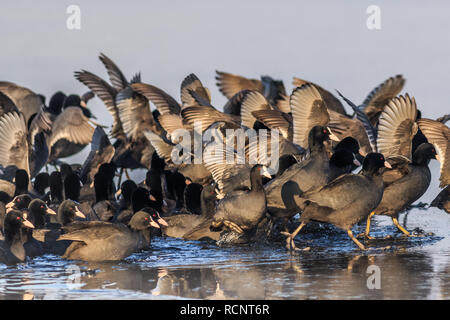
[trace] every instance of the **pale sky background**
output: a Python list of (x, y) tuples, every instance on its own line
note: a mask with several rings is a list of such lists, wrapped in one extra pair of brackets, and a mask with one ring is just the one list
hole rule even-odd
[[(404, 91), (415, 97), (424, 117), (434, 118), (450, 112), (447, 92), (450, 88), (450, 3), (446, 1), (264, 1), (115, 1), (1, 1), (0, 5), (0, 79), (18, 83), (46, 96), (48, 100), (55, 91), (61, 90), (67, 93), (83, 93), (88, 90), (72, 76), (75, 70), (86, 69), (106, 79), (107, 74), (97, 56), (101, 51), (115, 61), (128, 78), (140, 70), (144, 82), (158, 86), (179, 100), (179, 87), (184, 77), (193, 71), (211, 91), (213, 103), (220, 109), (226, 101), (215, 85), (215, 69), (255, 78), (266, 74), (284, 81), (287, 90), (292, 91), (291, 80), (294, 75), (317, 83), (333, 92), (336, 88), (355, 102), (360, 103), (372, 88), (391, 76), (401, 73), (407, 80)], [(66, 10), (69, 5), (78, 5), (81, 9), (81, 30), (67, 30), (66, 25), (67, 15)], [(365, 11), (369, 5), (378, 5), (381, 9), (381, 30), (370, 30), (365, 26), (368, 15)], [(111, 118), (98, 98), (88, 105), (103, 124), (111, 125)], [(437, 185), (438, 165), (433, 163), (433, 184)]]

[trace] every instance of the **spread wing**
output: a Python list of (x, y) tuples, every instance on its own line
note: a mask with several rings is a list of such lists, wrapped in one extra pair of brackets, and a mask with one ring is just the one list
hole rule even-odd
[(19, 112), (19, 111), (11, 99), (6, 95), (0, 91), (0, 116), (2, 116), (4, 114), (11, 112)]
[(158, 117), (158, 120), (162, 128), (170, 135), (171, 135), (176, 131), (174, 130), (183, 129), (189, 129), (184, 126), (182, 117), (180, 115), (176, 114), (166, 113), (167, 114), (163, 114)]
[(90, 184), (93, 180), (94, 175), (96, 174), (101, 164), (105, 163), (109, 163), (112, 159), (115, 153), (115, 149), (111, 144), (106, 134), (102, 128), (99, 125), (95, 130), (92, 139), (91, 150), (82, 167), (80, 175), (80, 179), (83, 184)]
[(59, 139), (65, 139), (71, 142), (85, 145), (90, 143), (95, 129), (89, 122), (89, 119), (83, 114), (82, 110), (78, 107), (68, 107), (57, 117), (53, 123), (52, 128), (52, 133), (49, 138), (48, 143), (50, 149)]
[(345, 102), (352, 108), (355, 113), (356, 118), (360, 121), (364, 128), (367, 136), (369, 140), (371, 151), (375, 152), (377, 151), (377, 147), (376, 143), (377, 139), (377, 132), (376, 128), (373, 127), (367, 115), (357, 106), (351, 101), (344, 96), (338, 91), (337, 90), (338, 93)]
[(172, 152), (174, 147), (175, 146), (165, 141), (158, 135), (149, 130), (145, 131), (144, 130), (144, 135), (149, 141), (154, 148), (159, 157), (164, 159), (167, 163), (172, 162)]
[(229, 99), (223, 108), (224, 112), (225, 113), (233, 115), (240, 116), (241, 103), (245, 96), (251, 90), (242, 90), (237, 93), (231, 98)]
[(204, 86), (196, 75), (192, 73), (186, 77), (183, 81), (181, 85), (181, 100), (183, 107), (194, 105), (196, 104), (196, 100), (195, 100), (190, 92), (191, 91), (195, 92), (195, 94), (207, 103), (210, 104), (211, 102), (211, 97), (208, 89)]
[(5, 167), (11, 165), (15, 165), (17, 168), (26, 170), (29, 174), (29, 148), (27, 138), (27, 131), (25, 121), (23, 115), (15, 112), (4, 114), (0, 119), (0, 164)]
[(124, 89), (128, 86), (128, 82), (125, 77), (121, 71), (118, 67), (112, 60), (102, 53), (101, 53), (99, 57), (99, 58), (104, 65), (106, 69), (110, 79), (112, 86), (118, 91), (120, 91)]
[(359, 120), (350, 118), (346, 116), (332, 110), (328, 110), (330, 118), (329, 127), (333, 133), (341, 140), (346, 137), (350, 136), (356, 139), (359, 143), (360, 147), (365, 154), (372, 152), (372, 147), (366, 131), (363, 125)]
[(52, 128), (52, 122), (50, 114), (45, 111), (45, 109), (41, 109), (34, 117), (31, 122), (29, 129), (30, 140), (31, 144), (34, 144), (34, 137), (38, 134), (42, 132), (49, 134)]
[(271, 110), (270, 105), (266, 99), (262, 94), (257, 91), (249, 91), (245, 96), (241, 104), (241, 122), (242, 126), (249, 128), (253, 128), (254, 122), (255, 124), (256, 119), (251, 112), (258, 110)]
[(373, 126), (375, 126), (381, 113), (390, 100), (397, 96), (402, 90), (406, 80), (400, 75), (396, 75), (395, 77), (391, 77), (379, 85), (371, 91), (364, 101), (361, 107), (362, 109), (367, 115)]
[(416, 122), (418, 122), (419, 127), (429, 142), (433, 144), (437, 150), (441, 159), (440, 160), (440, 187), (444, 187), (450, 184), (450, 129), (445, 124), (441, 122), (428, 119), (420, 119)]
[(38, 113), (43, 106), (44, 105), (40, 97), (30, 89), (23, 87), (11, 82), (0, 81), (0, 91), (10, 98), (17, 108), (24, 116), (26, 124), (33, 114)]
[(417, 131), (418, 127), (415, 121), (417, 116), (417, 109), (415, 100), (407, 94), (404, 96), (400, 96), (390, 100), (388, 104), (380, 115), (378, 128), (377, 149), (381, 153), (387, 158), (391, 156), (403, 156), (410, 160), (412, 157), (412, 140)]
[[(122, 125), (126, 136), (133, 140), (138, 140), (144, 130), (155, 130), (155, 122), (151, 113), (149, 104), (146, 98), (139, 94), (134, 93), (132, 87), (127, 87), (127, 88), (118, 93), (116, 97), (116, 104), (119, 112), (119, 116), (122, 122)], [(140, 83), (131, 85), (140, 85)]]
[(105, 81), (99, 77), (87, 71), (83, 70), (79, 72), (75, 72), (75, 78), (81, 82), (85, 85), (100, 98), (105, 105), (108, 111), (111, 115), (113, 119), (113, 127), (111, 133), (111, 137), (117, 138), (124, 135), (122, 124), (119, 115), (119, 111), (115, 103), (115, 98), (117, 94), (117, 91)]
[(323, 126), (327, 126), (329, 121), (329, 115), (325, 104), (319, 92), (314, 85), (306, 84), (294, 90), (290, 98), (290, 102), (293, 120), (293, 142), (299, 145), (304, 149), (308, 149), (308, 136), (310, 131), (313, 127), (318, 125)]
[(244, 77), (237, 75), (219, 71), (216, 71), (216, 75), (217, 85), (220, 91), (227, 99), (231, 99), (235, 94), (243, 90), (254, 90), (263, 93), (264, 90), (262, 82), (260, 80), (252, 79), (248, 79)]
[(231, 178), (237, 175), (242, 170), (248, 174), (250, 167), (249, 165), (245, 163), (245, 154), (235, 152), (234, 148), (227, 148), (223, 136), (217, 128), (212, 135), (215, 137), (214, 141), (205, 146), (203, 156), (203, 162), (208, 171), (210, 171), (213, 178), (216, 183), (218, 188), (222, 195), (226, 195), (228, 192), (233, 190), (233, 183), (229, 183)]
[(208, 106), (200, 106), (191, 106), (183, 109), (181, 112), (184, 122), (191, 126), (195, 126), (196, 123), (201, 124), (202, 132), (214, 123), (219, 122), (224, 122), (228, 125), (233, 128), (240, 128), (239, 120), (236, 116), (224, 113), (219, 111), (212, 107)]
[(259, 121), (272, 130), (279, 130), (282, 135), (286, 139), (292, 140), (292, 116), (281, 111), (277, 110), (258, 110), (252, 112), (252, 115)]
[(331, 93), (327, 90), (314, 83), (298, 78), (294, 77), (293, 80), (293, 85), (296, 87), (300, 87), (305, 84), (310, 84), (315, 86), (315, 87), (319, 92), (326, 106), (329, 110), (333, 110), (337, 112), (345, 115), (346, 113), (345, 109), (340, 101)]
[(168, 113), (179, 114), (181, 109), (181, 108), (177, 101), (171, 96), (162, 90), (152, 85), (144, 83), (135, 83), (131, 85), (132, 89), (146, 98), (155, 105), (160, 114), (164, 114)]
[(280, 100), (279, 98), (276, 102), (276, 106), (278, 109), (279, 110), (285, 113), (289, 113), (291, 112), (290, 105), (290, 97), (286, 95), (282, 94), (280, 94)]

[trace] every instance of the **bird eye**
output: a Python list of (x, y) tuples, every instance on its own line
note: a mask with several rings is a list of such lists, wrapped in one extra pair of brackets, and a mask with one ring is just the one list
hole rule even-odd
[(19, 217), (15, 218), (18, 220), (21, 220), (21, 218)]
[(42, 204), (41, 206), (42, 210), (44, 207)]

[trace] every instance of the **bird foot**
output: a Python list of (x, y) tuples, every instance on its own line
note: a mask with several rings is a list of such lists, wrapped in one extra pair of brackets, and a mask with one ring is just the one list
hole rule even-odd
[(358, 238), (364, 238), (369, 240), (373, 240), (376, 239), (376, 238), (369, 235), (365, 233), (360, 233), (355, 237)]
[(286, 240), (286, 246), (287, 250), (292, 251), (310, 251), (311, 248), (310, 247), (302, 248), (304, 249), (297, 248), (294, 241), (294, 237), (291, 233), (287, 232), (281, 232), (281, 234), (287, 237)]
[(243, 234), (244, 233), (243, 229), (233, 222), (226, 220), (222, 222), (227, 228), (239, 234)]

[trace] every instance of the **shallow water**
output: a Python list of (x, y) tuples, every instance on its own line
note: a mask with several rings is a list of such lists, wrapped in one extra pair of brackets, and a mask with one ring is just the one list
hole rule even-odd
[[(441, 211), (433, 209), (425, 210), (414, 209), (400, 217), (400, 223), (406, 221), (407, 230), (419, 228), (434, 235), (406, 239), (400, 236), (387, 217), (375, 217), (372, 229), (374, 236), (383, 237), (389, 234), (394, 235), (393, 239), (366, 241), (367, 247), (375, 248), (362, 253), (343, 232), (330, 226), (319, 224), (309, 224), (296, 240), (299, 248), (310, 247), (310, 251), (304, 251), (290, 255), (286, 250), (283, 242), (263, 243), (227, 248), (218, 248), (215, 244), (166, 238), (154, 238), (151, 251), (134, 254), (122, 262), (92, 263), (64, 260), (56, 256), (48, 255), (40, 257), (26, 263), (13, 266), (0, 265), (0, 299), (225, 299), (450, 299), (450, 216)], [(380, 288), (369, 289), (367, 283), (372, 273), (367, 271), (370, 265), (378, 265), (380, 272)], [(354, 233), (363, 231), (364, 225), (354, 227)], [(376, 249), (391, 246), (387, 250)]]

